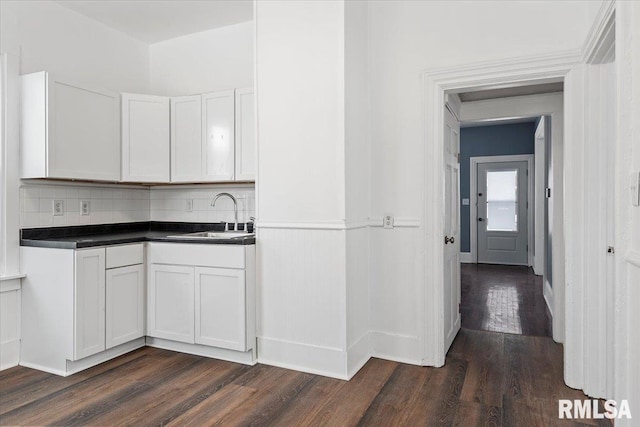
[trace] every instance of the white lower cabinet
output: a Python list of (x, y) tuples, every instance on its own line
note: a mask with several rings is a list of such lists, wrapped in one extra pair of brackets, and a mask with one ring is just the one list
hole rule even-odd
[(110, 348), (144, 336), (144, 266), (140, 264), (106, 270), (106, 344), (106, 348)]
[(151, 265), (149, 271), (148, 296), (148, 335), (154, 337), (194, 344), (194, 269), (190, 267), (167, 265)]
[(149, 258), (148, 303), (148, 336), (180, 342), (243, 352), (255, 349), (255, 246), (179, 244), (150, 243), (148, 247)]
[(197, 267), (195, 271), (195, 343), (241, 351), (246, 351), (245, 286), (245, 271), (241, 270)]
[(21, 247), (21, 268), (27, 276), (23, 282), (21, 316), (21, 345), (20, 364), (60, 375), (69, 375), (100, 363), (144, 345), (145, 274), (142, 243), (136, 244), (85, 249), (60, 249), (33, 247)]

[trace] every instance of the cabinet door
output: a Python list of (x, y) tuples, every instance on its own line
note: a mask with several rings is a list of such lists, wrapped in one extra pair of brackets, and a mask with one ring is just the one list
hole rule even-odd
[(170, 182), (170, 113), (169, 98), (156, 96), (129, 94), (122, 94), (122, 180), (134, 182)]
[(78, 250), (75, 254), (74, 303), (74, 361), (100, 352), (105, 350), (105, 248), (100, 249)]
[(148, 292), (148, 335), (154, 337), (189, 343), (194, 343), (194, 267), (152, 264), (149, 269)]
[(241, 351), (246, 351), (245, 272), (241, 270), (197, 267), (195, 271), (195, 343)]
[(144, 322), (144, 271), (143, 264), (106, 270), (106, 348), (110, 348), (143, 336)]
[(256, 168), (255, 120), (255, 104), (253, 88), (236, 89), (235, 108), (235, 180), (255, 180)]
[(107, 180), (120, 180), (120, 140), (119, 95), (115, 92), (57, 80), (47, 72), (47, 101), (46, 122), (48, 126), (46, 155), (47, 159), (47, 177), (61, 178)]
[(193, 182), (202, 181), (202, 159), (203, 155), (202, 146), (202, 99), (201, 95), (171, 98), (171, 182)]
[(234, 90), (202, 95), (202, 110), (203, 114), (202, 133), (203, 155), (202, 160), (203, 180), (208, 181), (226, 181), (234, 179), (234, 143), (235, 139), (234, 118)]

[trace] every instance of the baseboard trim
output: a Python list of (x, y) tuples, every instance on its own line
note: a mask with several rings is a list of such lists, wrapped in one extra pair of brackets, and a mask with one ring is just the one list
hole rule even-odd
[(294, 342), (270, 338), (258, 337), (258, 362), (264, 364), (319, 375), (345, 380), (348, 380), (347, 367), (347, 353), (341, 349)]
[(347, 374), (349, 380), (367, 363), (371, 356), (370, 334), (368, 331), (358, 339), (349, 348), (347, 352)]
[(75, 361), (70, 361), (68, 360), (66, 364), (67, 368), (64, 376), (68, 376), (92, 367), (130, 352), (145, 346), (145, 341), (144, 337), (142, 337), (106, 350), (100, 353)]
[(460, 252), (460, 262), (463, 263), (475, 263), (472, 257), (472, 253), (470, 252)]
[(551, 314), (552, 318), (553, 316), (553, 290), (548, 282), (548, 281), (545, 280), (543, 286), (543, 296), (548, 309)]
[[(423, 365), (421, 355), (421, 345), (420, 341), (417, 337), (407, 336), (376, 331), (372, 331), (370, 334), (372, 352), (372, 357), (403, 363), (421, 366)], [(408, 357), (406, 355), (414, 355)]]
[(244, 352), (220, 348), (205, 346), (206, 345), (184, 343), (158, 338), (150, 337), (146, 337), (146, 344), (147, 346), (185, 353), (222, 360), (248, 365), (255, 365), (257, 362), (254, 352), (251, 350)]

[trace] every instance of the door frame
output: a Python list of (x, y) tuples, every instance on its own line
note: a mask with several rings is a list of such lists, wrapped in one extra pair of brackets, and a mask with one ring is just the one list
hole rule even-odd
[[(444, 283), (443, 270), (444, 252), (442, 242), (444, 230), (444, 192), (443, 131), (445, 100), (445, 91), (456, 92), (468, 90), (508, 87), (562, 80), (565, 84), (565, 99), (572, 101), (579, 94), (578, 85), (572, 82), (571, 72), (580, 65), (582, 57), (580, 49), (549, 55), (526, 57), (494, 62), (478, 63), (464, 66), (430, 70), (422, 72), (423, 96), (423, 112), (422, 117), (424, 152), (424, 175), (422, 223), (423, 227), (425, 260), (424, 267), (425, 284), (422, 288), (420, 318), (422, 345), (422, 365), (444, 366), (446, 351), (444, 341), (444, 309), (443, 305)], [(563, 339), (565, 327), (564, 284), (554, 299), (554, 332), (559, 331)], [(565, 143), (573, 136), (573, 120), (580, 120), (573, 110), (573, 104), (566, 109), (574, 115), (568, 114), (564, 121)]]
[(527, 219), (528, 225), (527, 242), (528, 246), (527, 253), (527, 263), (530, 268), (533, 264), (533, 259), (532, 242), (535, 236), (534, 231), (534, 224), (532, 212), (534, 205), (533, 193), (535, 189), (534, 184), (535, 171), (534, 169), (535, 163), (533, 154), (527, 154), (524, 155), (475, 156), (470, 158), (470, 250), (472, 263), (477, 263), (478, 256), (477, 243), (477, 221), (472, 220), (477, 217), (477, 168), (479, 164), (486, 163), (516, 162), (523, 161), (527, 161), (527, 167), (529, 172), (527, 176), (527, 187), (528, 191), (527, 198)]

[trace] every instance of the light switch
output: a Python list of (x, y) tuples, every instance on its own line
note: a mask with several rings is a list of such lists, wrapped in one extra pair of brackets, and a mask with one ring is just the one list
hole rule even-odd
[(193, 199), (187, 199), (186, 202), (186, 208), (187, 212), (192, 212), (193, 210)]
[(631, 197), (632, 205), (636, 207), (640, 206), (640, 172), (633, 172), (630, 177), (630, 185)]
[(468, 198), (463, 198), (462, 201), (462, 205), (467, 206), (470, 204), (470, 199)]

